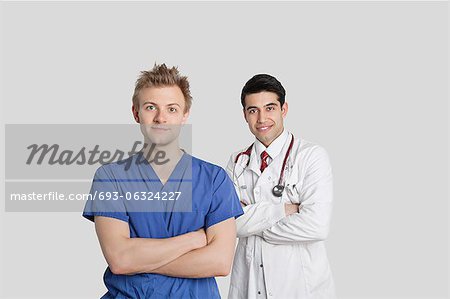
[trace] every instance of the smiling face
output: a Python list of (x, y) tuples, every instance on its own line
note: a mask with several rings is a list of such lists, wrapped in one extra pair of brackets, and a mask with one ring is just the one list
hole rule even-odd
[(150, 87), (140, 89), (138, 96), (138, 108), (133, 104), (133, 114), (136, 122), (141, 124), (141, 130), (147, 140), (145, 141), (160, 145), (166, 145), (176, 140), (179, 135), (181, 125), (185, 124), (189, 115), (189, 111), (186, 111), (186, 104), (184, 96), (181, 90), (177, 85), (172, 86)]
[(246, 95), (245, 98), (244, 117), (248, 124), (250, 130), (257, 139), (267, 147), (282, 133), (284, 128), (283, 124), (283, 120), (286, 115), (288, 110), (288, 106), (286, 102), (281, 107), (276, 93), (272, 92), (262, 91), (263, 92), (254, 93)]

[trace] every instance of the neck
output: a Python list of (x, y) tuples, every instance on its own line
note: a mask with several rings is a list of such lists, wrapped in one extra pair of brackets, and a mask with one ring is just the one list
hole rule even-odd
[(285, 129), (281, 130), (281, 132), (271, 140), (269, 141), (264, 142), (264, 141), (257, 139), (267, 148), (268, 148), (272, 142), (278, 138), (284, 131), (284, 130)]
[(144, 156), (150, 164), (157, 164), (162, 161), (166, 161), (169, 163), (173, 162), (177, 163), (183, 154), (183, 151), (179, 148), (178, 140), (174, 140), (172, 143), (162, 145), (153, 143), (148, 140), (144, 140), (147, 146), (143, 148), (142, 152)]

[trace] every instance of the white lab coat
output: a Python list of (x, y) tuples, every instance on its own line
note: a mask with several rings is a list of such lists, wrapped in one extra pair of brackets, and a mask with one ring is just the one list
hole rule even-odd
[[(281, 198), (272, 195), (272, 188), (278, 183), (281, 167), (293, 134), (289, 134), (280, 154), (276, 156), (261, 175), (254, 145), (248, 166), (248, 155), (241, 155), (236, 164), (234, 160), (239, 152), (232, 155), (227, 166), (227, 171), (241, 200), (248, 204), (244, 209), (244, 214), (237, 219), (237, 233), (239, 240), (236, 250), (231, 278), (229, 298), (258, 298), (262, 279), (265, 286), (264, 294), (269, 298), (303, 298), (312, 299), (336, 297), (333, 279), (326, 253), (324, 241), (328, 235), (333, 202), (332, 172), (327, 153), (322, 147), (302, 139), (295, 138), (285, 172), (285, 189)], [(301, 212), (286, 217), (284, 210), (284, 203), (301, 203)], [(262, 258), (263, 267), (254, 262), (256, 258)], [(263, 271), (263, 278), (259, 275), (257, 271)]]

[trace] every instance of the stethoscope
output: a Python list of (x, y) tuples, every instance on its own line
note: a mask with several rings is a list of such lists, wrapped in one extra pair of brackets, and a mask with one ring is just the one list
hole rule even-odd
[[(284, 173), (287, 161), (289, 157), (291, 150), (293, 146), (294, 138), (293, 134), (291, 134), (292, 136), (289, 146), (284, 158), (278, 182), (278, 184), (273, 187), (272, 190), (272, 194), (277, 197), (281, 197), (285, 188), (283, 181)], [(252, 143), (246, 150), (238, 154), (235, 159), (235, 163), (237, 163), (238, 159), (243, 155), (247, 155), (249, 158), (247, 162), (246, 167), (249, 165), (251, 152), (253, 145)]]

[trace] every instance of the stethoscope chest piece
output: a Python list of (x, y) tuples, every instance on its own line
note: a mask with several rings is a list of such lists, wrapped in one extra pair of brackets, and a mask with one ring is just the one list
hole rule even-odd
[(277, 197), (281, 197), (285, 187), (283, 185), (277, 184), (279, 185), (275, 185), (272, 190), (273, 195)]

